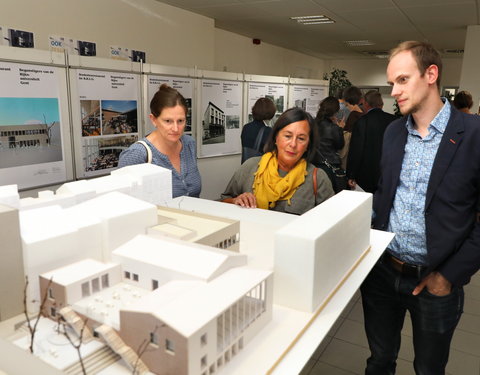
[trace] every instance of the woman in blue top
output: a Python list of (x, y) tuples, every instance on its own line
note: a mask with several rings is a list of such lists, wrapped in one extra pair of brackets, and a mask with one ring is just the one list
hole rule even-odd
[[(152, 163), (168, 169), (172, 171), (172, 193), (174, 198), (183, 195), (199, 197), (201, 189), (201, 178), (197, 167), (195, 142), (192, 137), (183, 134), (186, 123), (187, 104), (183, 96), (176, 90), (163, 83), (150, 102), (150, 120), (156, 129), (142, 139), (150, 147), (152, 154)], [(139, 164), (147, 162), (147, 149), (140, 143), (135, 143), (121, 153), (118, 166), (121, 167), (129, 165)]]

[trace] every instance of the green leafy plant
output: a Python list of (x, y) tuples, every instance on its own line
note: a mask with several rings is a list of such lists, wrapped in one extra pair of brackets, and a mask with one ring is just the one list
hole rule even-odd
[(339, 90), (340, 89), (344, 89), (352, 85), (352, 84), (347, 77), (347, 71), (337, 68), (333, 68), (330, 73), (324, 73), (323, 78), (325, 80), (329, 80), (329, 96), (336, 96)]

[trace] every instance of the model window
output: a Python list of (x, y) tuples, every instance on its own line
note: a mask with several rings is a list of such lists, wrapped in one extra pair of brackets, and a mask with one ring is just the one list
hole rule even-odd
[(201, 367), (202, 369), (206, 367), (207, 365), (207, 357), (206, 355), (202, 357), (201, 360)]
[(102, 288), (108, 288), (109, 286), (109, 276), (108, 274), (104, 274), (103, 276), (102, 274)]
[(158, 346), (158, 334), (154, 332), (151, 332), (150, 335), (150, 343)]
[(92, 293), (95, 293), (100, 291), (100, 283), (99, 278), (96, 278), (92, 280)]
[(53, 307), (51, 307), (51, 309), (50, 313), (52, 317), (56, 317), (56, 309)]
[(152, 290), (158, 289), (159, 285), (158, 280), (156, 280), (152, 279)]
[(131, 277), (130, 272), (126, 271), (125, 270), (124, 275), (126, 279), (130, 279)]
[(133, 273), (132, 276), (133, 274), (133, 280), (135, 281), (139, 281), (139, 278), (138, 274)]
[(50, 299), (54, 299), (53, 291), (52, 288), (49, 288), (48, 291), (48, 296)]
[(203, 346), (207, 344), (207, 333), (206, 333), (202, 335), (200, 341), (201, 339), (201, 345)]
[(174, 344), (174, 342), (168, 339), (166, 339), (165, 343), (165, 347), (166, 351), (171, 353), (172, 355), (175, 351)]
[(81, 284), (82, 292), (82, 298), (84, 298), (90, 296), (90, 287), (89, 282), (86, 282)]

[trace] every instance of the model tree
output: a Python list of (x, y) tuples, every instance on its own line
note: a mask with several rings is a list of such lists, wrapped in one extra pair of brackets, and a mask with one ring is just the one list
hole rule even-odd
[(32, 320), (29, 315), (27, 309), (27, 290), (29, 283), (28, 276), (26, 276), (25, 279), (24, 297), (23, 301), (24, 307), (24, 312), (26, 319), (27, 325), (30, 335), (30, 345), (29, 349), (32, 354), (34, 351), (34, 342), (35, 336), (40, 318), (46, 302), (47, 301), (48, 291), (52, 283), (52, 277), (49, 281), (47, 285), (45, 294), (43, 296), (40, 304), (39, 311), (34, 319), (34, 323), (32, 325)]
[(63, 333), (72, 346), (76, 349), (83, 375), (86, 375), (86, 371), (80, 349), (83, 343), (83, 336), (85, 328), (87, 324), (88, 319), (87, 319), (83, 321), (83, 325), (78, 338), (78, 342), (76, 344), (68, 332), (68, 328), (65, 321), (62, 317), (59, 317), (58, 321), (59, 325), (61, 325), (63, 329)]

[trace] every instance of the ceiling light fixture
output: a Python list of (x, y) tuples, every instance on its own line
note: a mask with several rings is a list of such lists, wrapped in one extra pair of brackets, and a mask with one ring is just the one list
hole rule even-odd
[(316, 15), (312, 16), (300, 16), (290, 17), (290, 19), (295, 21), (301, 24), (305, 25), (326, 24), (332, 23), (336, 22), (332, 19), (324, 15)]
[(374, 45), (375, 43), (369, 40), (350, 40), (348, 41), (344, 41), (345, 44), (352, 47), (363, 46), (367, 46)]

